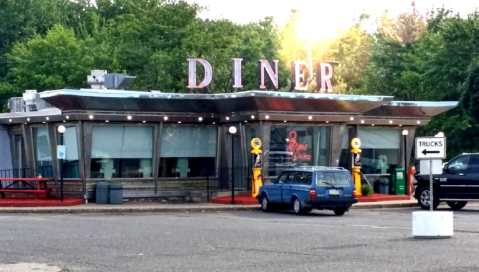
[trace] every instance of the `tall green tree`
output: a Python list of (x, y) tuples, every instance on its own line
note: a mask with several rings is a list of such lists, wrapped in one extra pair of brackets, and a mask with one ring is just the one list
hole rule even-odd
[(49, 30), (44, 38), (38, 35), (27, 42), (15, 44), (7, 59), (11, 62), (10, 76), (15, 87), (20, 90), (31, 89), (43, 90), (64, 88), (67, 87), (86, 87), (86, 76), (89, 72), (92, 63), (83, 57), (87, 54), (84, 41), (80, 40), (76, 38), (73, 30), (67, 29), (60, 25), (56, 25), (50, 30)]

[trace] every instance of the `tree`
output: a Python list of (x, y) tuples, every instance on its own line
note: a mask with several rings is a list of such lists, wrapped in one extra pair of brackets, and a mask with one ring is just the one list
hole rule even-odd
[(83, 57), (87, 53), (84, 42), (76, 38), (72, 29), (65, 29), (62, 25), (57, 25), (49, 30), (44, 38), (38, 35), (29, 41), (24, 43), (18, 43), (14, 45), (11, 54), (8, 54), (8, 58), (11, 63), (11, 67), (9, 76), (17, 89), (35, 89), (40, 91), (50, 89), (58, 89), (68, 87), (86, 87), (86, 77), (89, 73), (92, 63)]
[(5, 77), (9, 68), (6, 61), (6, 54), (16, 42), (24, 42), (37, 35), (44, 36), (49, 29), (57, 24), (70, 28), (78, 27), (84, 18), (84, 14), (88, 12), (91, 5), (88, 0), (78, 0), (74, 1), (66, 0), (2, 0), (0, 3), (0, 29), (0, 64), (3, 69), (0, 68), (0, 78)]
[(395, 41), (406, 44), (410, 44), (418, 40), (423, 34), (427, 28), (428, 14), (425, 16), (421, 15), (417, 10), (415, 6), (414, 0), (411, 4), (411, 9), (407, 12), (400, 13), (399, 15), (395, 16), (387, 9), (380, 18), (378, 23), (380, 32), (387, 37)]

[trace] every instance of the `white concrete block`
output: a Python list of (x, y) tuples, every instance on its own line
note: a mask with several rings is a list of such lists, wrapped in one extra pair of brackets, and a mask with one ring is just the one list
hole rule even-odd
[(447, 211), (421, 211), (417, 212), (413, 212), (412, 221), (412, 229), (414, 237), (423, 238), (448, 238), (453, 236), (453, 212)]

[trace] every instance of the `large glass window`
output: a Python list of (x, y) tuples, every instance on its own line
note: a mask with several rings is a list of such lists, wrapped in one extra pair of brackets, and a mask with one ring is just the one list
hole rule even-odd
[(360, 127), (358, 136), (361, 140), (361, 147), (362, 151), (361, 158), (361, 172), (368, 174), (387, 174), (390, 167), (398, 167), (400, 152), (400, 130), (381, 128), (370, 128)]
[(280, 174), (282, 170), (288, 168), (296, 166), (305, 166), (318, 165), (327, 166), (329, 158), (328, 153), (330, 128), (318, 126), (271, 126), (270, 142), (269, 163), (269, 176), (276, 176)]
[(145, 178), (152, 177), (153, 134), (153, 127), (145, 126), (109, 125), (98, 125), (92, 128), (91, 174), (91, 178)]
[(167, 126), (162, 128), (159, 174), (159, 177), (203, 177), (210, 174), (214, 171), (216, 164), (217, 127), (201, 127)]
[(33, 136), (35, 156), (36, 167), (37, 171), (37, 175), (41, 175), (43, 177), (53, 177), (52, 159), (50, 145), (50, 140), (48, 136), (48, 132), (46, 127), (34, 127), (32, 133), (33, 131)]
[[(365, 174), (388, 174), (391, 167), (399, 167), (400, 145), (400, 130), (384, 128), (374, 128), (360, 127), (358, 131), (358, 136), (361, 141), (361, 172)], [(340, 166), (346, 167), (350, 167), (352, 163), (346, 161), (347, 153), (351, 149), (349, 141), (346, 139), (343, 143), (343, 152)]]
[[(79, 163), (79, 158), (77, 140), (77, 128), (74, 126), (66, 127), (63, 138), (63, 145), (65, 145), (65, 152), (66, 158), (63, 162), (63, 178), (80, 178)], [(59, 145), (61, 143), (60, 139), (60, 135), (61, 134), (57, 133), (57, 141)]]

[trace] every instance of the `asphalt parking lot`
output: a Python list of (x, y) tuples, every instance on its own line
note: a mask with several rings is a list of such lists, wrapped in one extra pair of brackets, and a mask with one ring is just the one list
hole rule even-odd
[[(454, 237), (449, 239), (418, 239), (412, 237), (411, 217), (416, 208), (364, 210), (353, 210), (339, 217), (328, 211), (319, 211), (303, 216), (296, 216), (287, 212), (272, 213), (250, 212), (215, 213), (122, 214), (20, 215), (0, 215), (0, 271), (29, 271), (27, 265), (44, 266), (34, 271), (237, 271), (479, 271), (479, 259), (476, 254), (479, 243), (479, 206), (467, 206), (464, 211), (454, 212)], [(17, 263), (24, 263), (21, 269), (7, 270)]]

